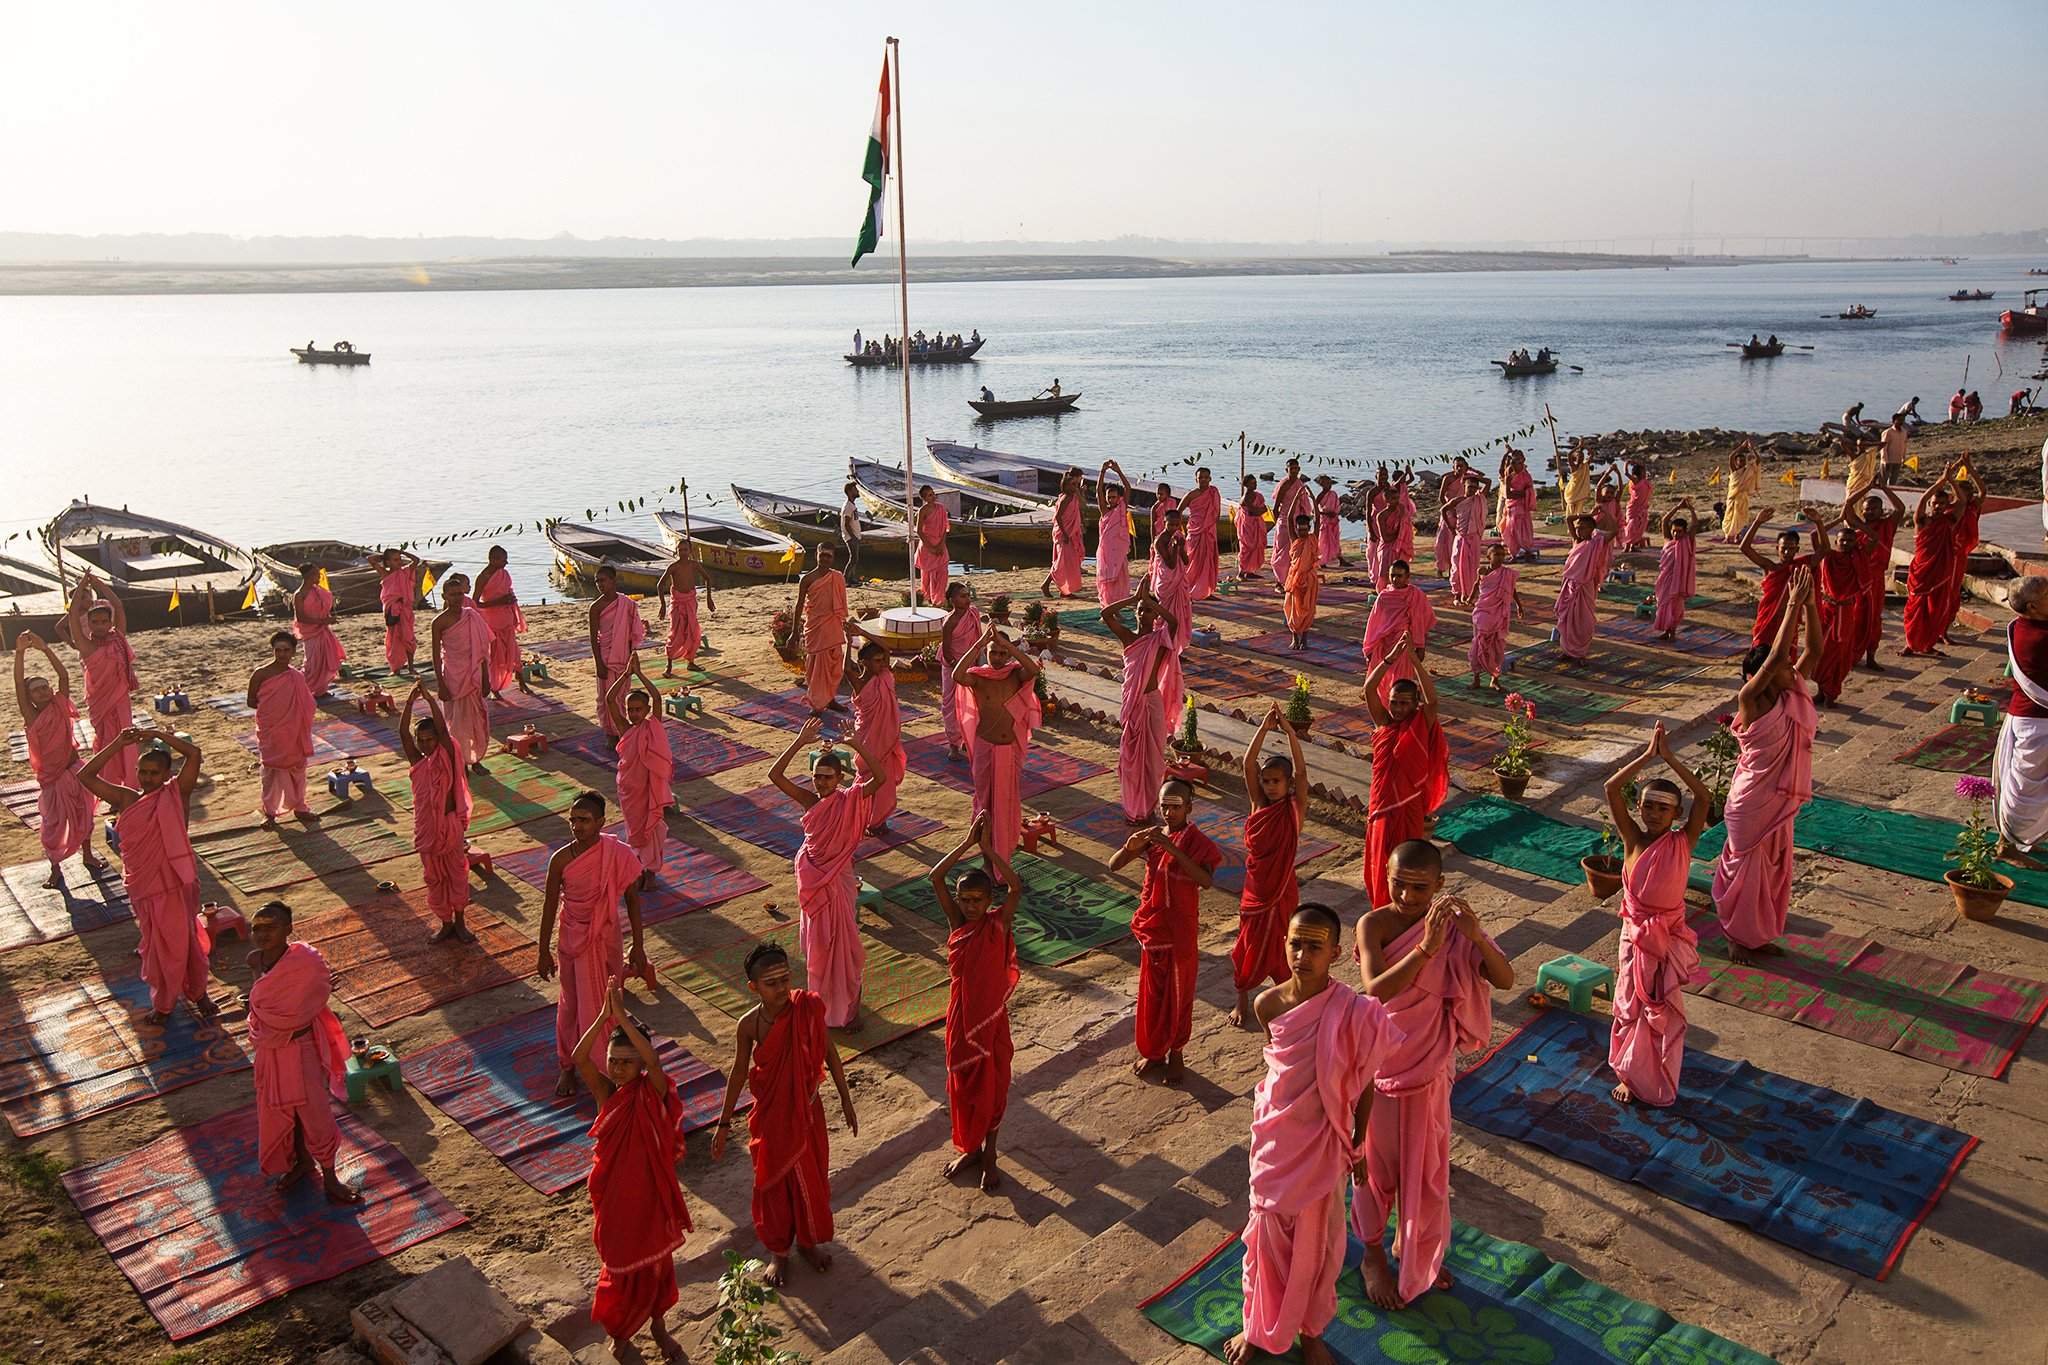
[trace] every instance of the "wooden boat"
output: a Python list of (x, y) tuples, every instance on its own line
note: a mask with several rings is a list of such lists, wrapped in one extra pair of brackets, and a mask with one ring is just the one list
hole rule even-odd
[(2048, 296), (2048, 287), (2025, 290), (2023, 307), (2016, 309), (2006, 309), (2001, 314), (2001, 327), (2003, 332), (2010, 335), (2030, 335), (2048, 333), (2048, 304), (2044, 304), (2044, 296)]
[[(204, 621), (239, 609), (247, 590), (255, 584), (260, 571), (251, 553), (192, 527), (76, 500), (46, 527), (42, 538), (63, 581), (71, 582), (82, 568), (89, 567), (121, 595), (131, 628)], [(174, 593), (180, 601), (174, 612), (169, 603)]]
[[(1007, 548), (1050, 552), (1053, 517), (1049, 501), (1008, 495), (920, 472), (914, 480), (919, 487), (930, 485), (951, 519), (950, 540), (958, 545), (979, 549), (982, 534), (990, 544)], [(852, 479), (864, 504), (881, 519), (901, 524), (911, 519), (905, 500), (903, 468), (857, 459), (850, 461)]]
[(652, 593), (672, 558), (658, 544), (610, 530), (566, 521), (551, 521), (544, 525), (544, 534), (556, 552), (556, 570), (569, 585), (595, 592), (597, 570), (607, 563), (616, 569), (620, 590), (635, 594)]
[(31, 545), (19, 555), (0, 555), (0, 646), (11, 648), (16, 635), (24, 628), (33, 630), (45, 639), (54, 639), (54, 626), (68, 611), (68, 599), (53, 566)]
[(1519, 377), (1543, 375), (1554, 373), (1558, 367), (1558, 359), (1554, 356), (1540, 359), (1533, 357), (1527, 360), (1494, 360), (1489, 362), (1501, 369), (1502, 377)]
[(984, 420), (1043, 415), (1054, 415), (1070, 411), (1082, 395), (1077, 391), (1055, 397), (1039, 397), (1023, 400), (990, 400), (970, 399), (967, 404)]
[[(999, 452), (949, 441), (926, 439), (927, 451), (933, 466), (947, 476), (970, 486), (1050, 505), (1057, 496), (1062, 478), (1073, 465), (1041, 457)], [(1157, 482), (1132, 482), (1130, 504), (1134, 526), (1140, 538), (1149, 541), (1153, 510), (1157, 495)], [(1084, 505), (1086, 520), (1092, 526), (1098, 519), (1096, 482), (1100, 466), (1082, 470), (1087, 499)], [(1227, 499), (1219, 516), (1219, 546), (1235, 545), (1235, 531)]]
[(367, 365), (372, 357), (369, 352), (357, 351), (348, 343), (344, 342), (331, 349), (310, 348), (289, 348), (302, 364)]
[[(252, 554), (273, 588), (287, 598), (297, 591), (301, 580), (300, 565), (314, 563), (327, 572), (329, 590), (335, 595), (334, 611), (339, 615), (380, 609), (380, 578), (370, 562), (372, 551), (366, 547), (330, 539), (280, 543), (259, 547)], [(452, 567), (452, 561), (424, 560), (425, 567), (437, 581)]]
[(1739, 348), (1743, 359), (1770, 358), (1782, 355), (1785, 348), (1785, 342), (1769, 342), (1742, 343)]
[[(987, 339), (981, 338), (954, 348), (929, 348), (925, 351), (912, 353), (909, 360), (912, 365), (960, 364), (973, 360)], [(894, 354), (869, 355), (848, 353), (843, 357), (848, 363), (860, 368), (895, 367), (898, 362)]]
[(2029, 276), (2048, 276), (2048, 269), (2036, 267), (2030, 268), (2025, 272)]
[[(689, 519), (689, 534), (700, 564), (708, 569), (735, 576), (779, 580), (799, 574), (807, 567), (806, 556), (792, 537), (773, 531), (694, 514)], [(662, 511), (654, 514), (671, 556), (684, 537), (684, 518), (679, 511)]]
[(1843, 320), (1872, 320), (1878, 315), (1875, 311), (1863, 305), (1854, 305), (1850, 310), (1838, 313), (1837, 318)]
[(1971, 301), (1986, 301), (1995, 298), (1995, 291), (1985, 291), (1981, 290), (1971, 291), (1957, 291), (1947, 296), (1947, 300), (1956, 302)]
[[(834, 505), (777, 493), (729, 485), (746, 521), (752, 525), (775, 535), (792, 539), (805, 546), (841, 544), (840, 509)], [(863, 538), (901, 540), (901, 528), (862, 518), (859, 531)]]

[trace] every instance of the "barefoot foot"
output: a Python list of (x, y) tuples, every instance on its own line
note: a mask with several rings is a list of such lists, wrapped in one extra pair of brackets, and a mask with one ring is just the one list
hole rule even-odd
[(1155, 1068), (1163, 1066), (1160, 1061), (1145, 1058), (1140, 1056), (1133, 1065), (1133, 1074), (1141, 1078), (1145, 1077)]
[(324, 1175), (323, 1189), (328, 1202), (339, 1205), (356, 1205), (363, 1203), (364, 1197), (361, 1191), (339, 1181), (331, 1168)]
[(1179, 1083), (1185, 1077), (1185, 1067), (1182, 1054), (1177, 1051), (1169, 1054), (1166, 1060), (1164, 1079), (1168, 1085)]
[(289, 1169), (275, 1181), (274, 1188), (281, 1195), (311, 1174), (313, 1166), (309, 1157), (301, 1155)]
[(460, 935), (457, 927), (452, 921), (441, 925), (430, 937), (430, 943), (441, 943), (459, 940)]
[(958, 1154), (944, 1169), (944, 1177), (949, 1179), (958, 1175), (970, 1164), (979, 1165), (982, 1153), (978, 1150)]
[(1367, 1298), (1375, 1305), (1384, 1309), (1396, 1310), (1404, 1306), (1399, 1295), (1397, 1281), (1383, 1247), (1374, 1242), (1366, 1247), (1360, 1263), (1360, 1270)]
[(574, 1092), (574, 1076), (572, 1070), (564, 1069), (560, 1073), (554, 1093), (556, 1098), (561, 1099), (569, 1098)]
[(799, 1255), (812, 1270), (818, 1273), (829, 1272), (833, 1263), (830, 1254), (818, 1247), (799, 1245), (797, 1249)]

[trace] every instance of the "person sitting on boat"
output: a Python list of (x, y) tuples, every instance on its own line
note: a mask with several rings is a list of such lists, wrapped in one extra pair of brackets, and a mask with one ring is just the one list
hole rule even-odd
[(1776, 334), (1772, 333), (1765, 344), (1769, 347), (1776, 347), (1780, 344)]
[(315, 341), (310, 338), (305, 349), (309, 352), (315, 351), (317, 348)]
[(1052, 381), (1047, 394), (1051, 398), (1056, 399), (1061, 396), (1060, 382), (1056, 377)]
[(989, 387), (985, 385), (981, 387), (980, 393), (981, 401), (987, 402), (991, 402), (995, 401), (994, 395)]
[(1753, 333), (1747, 344), (1750, 349), (1758, 348), (1760, 344), (1757, 334)]
[(333, 349), (338, 353), (352, 353), (353, 348), (352, 343), (346, 340), (343, 340), (336, 343)]
[(1538, 350), (1536, 358), (1538, 363), (1548, 363), (1551, 358), (1551, 353), (1547, 347), (1543, 347)]
[(853, 339), (853, 348), (855, 353), (859, 354), (863, 353), (863, 339), (861, 330), (856, 328)]
[(979, 344), (981, 340), (978, 329), (973, 329), (969, 337), (970, 344)]

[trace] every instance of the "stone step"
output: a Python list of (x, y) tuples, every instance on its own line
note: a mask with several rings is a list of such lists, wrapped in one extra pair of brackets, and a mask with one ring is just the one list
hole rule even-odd
[(1191, 1223), (1169, 1241), (1106, 1272), (1089, 1296), (1062, 1318), (1013, 1346), (998, 1365), (1046, 1365), (1057, 1360), (1099, 1362), (1154, 1361), (1177, 1353), (1173, 1341), (1145, 1318), (1138, 1305), (1178, 1278), (1241, 1228), (1241, 1224), (1228, 1212), (1223, 1218), (1206, 1217)]

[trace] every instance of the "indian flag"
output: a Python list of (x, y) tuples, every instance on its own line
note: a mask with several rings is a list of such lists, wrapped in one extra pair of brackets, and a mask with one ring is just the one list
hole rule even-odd
[(885, 55), (870, 134), (867, 142), (862, 177), (870, 186), (868, 208), (861, 225), (851, 264), (856, 266), (862, 257), (876, 249), (883, 232), (884, 189), (889, 171), (888, 158), (889, 127), (891, 115), (891, 92), (887, 59)]

